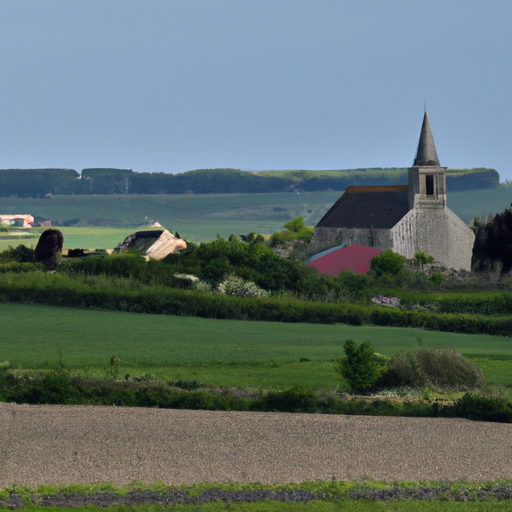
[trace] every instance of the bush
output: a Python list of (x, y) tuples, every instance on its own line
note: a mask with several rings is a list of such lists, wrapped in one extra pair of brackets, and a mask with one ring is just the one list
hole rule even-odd
[(36, 263), (35, 252), (33, 249), (28, 248), (24, 245), (20, 245), (13, 249), (13, 257), (14, 261), (21, 263)]
[(434, 257), (427, 255), (422, 251), (419, 251), (414, 254), (414, 258), (413, 259), (414, 263), (421, 266), (423, 265), (430, 264), (434, 263)]
[(251, 407), (253, 410), (291, 412), (296, 412), (313, 413), (317, 411), (318, 397), (316, 392), (310, 388), (301, 386), (297, 386), (283, 391), (270, 392), (255, 402)]
[(9, 248), (1, 252), (0, 253), (0, 262), (5, 263), (11, 262), (26, 263), (34, 263), (36, 262), (34, 250), (26, 247), (25, 245), (20, 245), (14, 248), (10, 246)]
[(343, 292), (352, 300), (369, 299), (371, 295), (371, 288), (373, 284), (371, 278), (366, 274), (357, 274), (349, 270), (342, 270), (336, 278)]
[(402, 352), (393, 356), (387, 365), (387, 370), (381, 377), (376, 385), (381, 388), (411, 387), (416, 388), (421, 388), (428, 386), (443, 390), (463, 391), (474, 390), (483, 390), (485, 386), (484, 378), (481, 370), (473, 363), (465, 358), (459, 353), (451, 349), (439, 348), (431, 348), (407, 353)]
[(218, 289), (220, 293), (242, 297), (252, 297), (259, 298), (268, 296), (268, 292), (262, 289), (252, 282), (244, 280), (234, 274), (230, 274), (219, 284)]
[(352, 390), (364, 392), (372, 388), (383, 370), (383, 366), (380, 358), (376, 356), (372, 343), (368, 340), (363, 341), (360, 345), (353, 339), (347, 339), (344, 344), (345, 357), (338, 359), (338, 366), (337, 370), (348, 383)]
[(284, 225), (286, 231), (275, 233), (271, 236), (270, 243), (271, 246), (275, 246), (291, 240), (300, 240), (304, 242), (309, 243), (315, 235), (311, 228), (306, 227), (302, 217), (297, 217)]
[(5, 388), (6, 392), (3, 397), (7, 401), (13, 401), (17, 403), (44, 404), (78, 404), (83, 403), (80, 393), (73, 384), (71, 378), (63, 373), (51, 372), (40, 378), (32, 379), (25, 377), (17, 380), (16, 385), (9, 389)]
[(442, 389), (452, 389), (457, 391), (470, 390), (483, 390), (485, 386), (484, 378), (480, 368), (457, 352), (453, 349), (439, 348), (434, 348), (430, 349), (426, 349), (416, 352), (416, 360), (420, 369), (426, 377), (429, 385)]
[(397, 275), (402, 269), (407, 258), (395, 253), (391, 249), (387, 249), (380, 254), (372, 259), (370, 263), (370, 268), (371, 274), (377, 277), (387, 274), (393, 276)]
[(387, 364), (386, 370), (381, 376), (376, 384), (376, 387), (389, 389), (402, 387), (423, 388), (426, 383), (425, 377), (419, 368), (416, 361), (414, 352), (401, 352), (394, 355)]
[(445, 279), (443, 275), (444, 274), (442, 274), (438, 272), (434, 272), (430, 277), (429, 280), (432, 285), (437, 286), (438, 286), (443, 283)]
[(475, 394), (466, 393), (462, 398), (456, 401), (452, 411), (456, 417), (463, 417), (471, 420), (490, 421), (512, 423), (512, 403), (504, 398), (498, 397), (492, 397)]

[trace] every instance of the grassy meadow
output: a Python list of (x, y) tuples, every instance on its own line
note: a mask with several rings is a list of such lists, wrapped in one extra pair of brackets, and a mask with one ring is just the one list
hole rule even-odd
[(302, 384), (324, 391), (346, 388), (340, 377), (334, 370), (334, 360), (343, 354), (343, 342), (347, 337), (360, 341), (370, 339), (379, 353), (390, 356), (401, 350), (412, 350), (425, 347), (452, 347), (474, 360), (482, 369), (488, 383), (494, 388), (512, 387), (512, 338), (451, 333), (371, 326), (297, 324), (220, 320), (189, 317), (137, 314), (7, 303), (0, 303), (0, 321), (3, 327), (3, 334), (0, 340), (0, 360), (8, 360), (12, 368), (22, 370), (67, 369), (73, 374), (94, 377), (112, 377), (110, 358), (115, 355), (121, 360), (115, 371), (117, 377), (146, 375), (171, 381), (194, 380), (206, 385), (246, 388), (282, 388)]
[(75, 219), (80, 219), (81, 224), (86, 227), (92, 225), (107, 228), (127, 228), (132, 231), (136, 228), (147, 225), (149, 220), (157, 221), (173, 232), (178, 231), (183, 238), (199, 242), (214, 239), (218, 236), (226, 237), (234, 233), (247, 233), (252, 231), (262, 233), (272, 233), (282, 229), (284, 223), (297, 216), (303, 216), (307, 224), (314, 225), (339, 196), (340, 192), (324, 192), (298, 195), (293, 193), (269, 194), (157, 195), (56, 196), (42, 199), (28, 198), (0, 198), (1, 211), (29, 213), (40, 218), (47, 220), (66, 222)]

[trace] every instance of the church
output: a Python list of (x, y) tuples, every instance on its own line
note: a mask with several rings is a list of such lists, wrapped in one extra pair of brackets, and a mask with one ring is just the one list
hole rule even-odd
[(349, 245), (357, 243), (383, 250), (389, 249), (408, 258), (413, 258), (416, 252), (421, 251), (435, 258), (436, 263), (450, 268), (470, 270), (473, 246), (475, 236), (471, 229), (454, 213), (447, 206), (446, 179), (446, 168), (440, 166), (428, 116), (425, 112), (417, 151), (413, 166), (408, 170), (408, 185), (400, 186), (348, 187), (344, 193), (322, 218), (314, 229), (316, 247), (318, 251), (341, 245)]

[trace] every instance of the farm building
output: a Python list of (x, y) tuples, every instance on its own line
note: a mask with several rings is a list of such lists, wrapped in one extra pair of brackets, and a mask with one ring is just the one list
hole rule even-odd
[(187, 247), (187, 245), (185, 241), (172, 235), (168, 230), (164, 229), (139, 231), (134, 233), (125, 239), (123, 243), (117, 246), (114, 251), (120, 253), (130, 249), (137, 249), (147, 258), (162, 259), (169, 255)]
[(454, 213), (447, 206), (446, 183), (446, 168), (440, 166), (428, 116), (425, 112), (417, 151), (413, 166), (408, 170), (408, 186), (348, 187), (344, 193), (322, 218), (314, 229), (316, 249), (321, 250), (340, 245), (360, 244), (384, 250), (390, 248), (395, 252), (411, 259), (417, 251), (421, 251), (434, 257), (436, 262), (451, 268), (470, 270), (474, 236), (472, 230)]
[(0, 214), (0, 224), (6, 225), (10, 225), (27, 228), (30, 228), (34, 222), (34, 216), (27, 214)]

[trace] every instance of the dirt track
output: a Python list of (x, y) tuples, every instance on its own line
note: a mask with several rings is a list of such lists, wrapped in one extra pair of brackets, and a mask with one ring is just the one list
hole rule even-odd
[(134, 481), (175, 483), (216, 482), (298, 482), (308, 480), (340, 480), (369, 478), (379, 480), (455, 480), (464, 478), (475, 481), (512, 478), (512, 425), (461, 420), (264, 413), (220, 412), (101, 407), (23, 406), (0, 404), (0, 488), (14, 483), (34, 487), (41, 485), (111, 482), (120, 486)]

